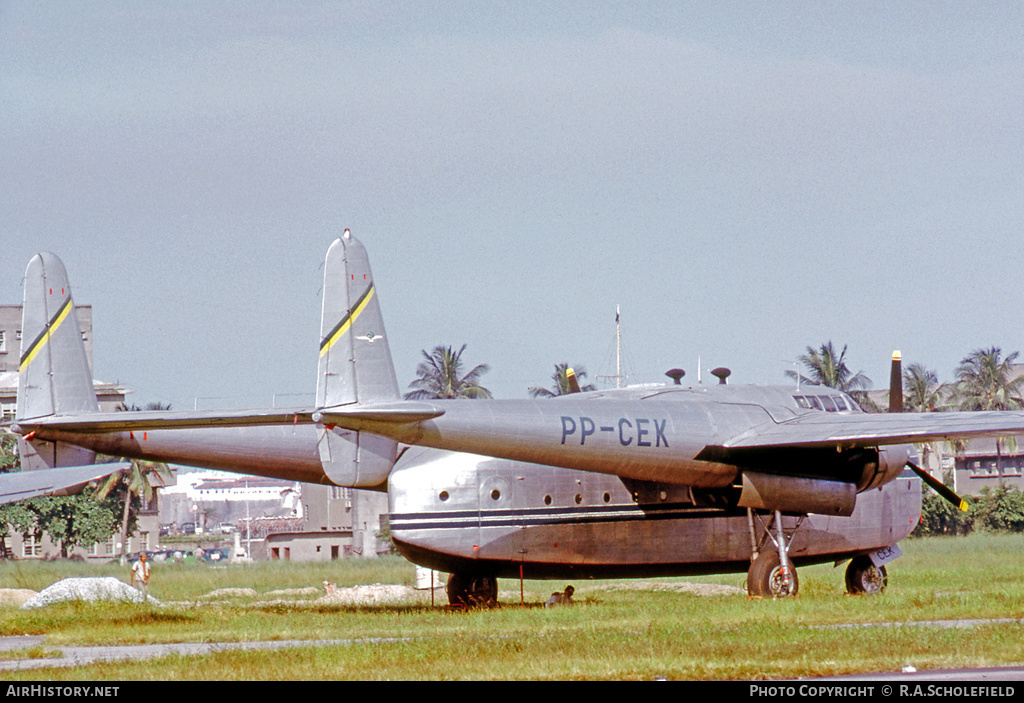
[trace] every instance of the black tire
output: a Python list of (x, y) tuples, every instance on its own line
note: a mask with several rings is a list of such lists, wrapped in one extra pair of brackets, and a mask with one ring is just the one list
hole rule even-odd
[(446, 593), (451, 606), (469, 607), (468, 589), (466, 579), (462, 574), (451, 573), (446, 583)]
[(468, 592), (468, 598), (472, 606), (492, 607), (497, 605), (498, 587), (497, 579), (492, 576), (486, 575), (477, 575), (469, 579)]
[(887, 585), (887, 573), (884, 565), (876, 567), (868, 556), (862, 555), (851, 560), (847, 568), (845, 577), (847, 590), (851, 595), (876, 595), (882, 593)]
[(487, 575), (471, 575), (454, 573), (449, 576), (446, 586), (446, 591), (450, 605), (462, 607), (492, 607), (497, 604), (498, 588), (497, 578)]
[(783, 598), (797, 595), (799, 586), (796, 570), (791, 563), (787, 570), (783, 570), (778, 553), (774, 550), (765, 550), (755, 559), (750, 568), (747, 581), (748, 595), (752, 597), (769, 598)]

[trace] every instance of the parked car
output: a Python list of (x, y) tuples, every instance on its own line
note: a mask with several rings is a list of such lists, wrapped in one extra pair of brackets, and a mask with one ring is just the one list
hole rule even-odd
[(226, 548), (210, 548), (208, 549), (204, 549), (201, 557), (202, 561), (211, 562), (227, 561), (231, 552)]

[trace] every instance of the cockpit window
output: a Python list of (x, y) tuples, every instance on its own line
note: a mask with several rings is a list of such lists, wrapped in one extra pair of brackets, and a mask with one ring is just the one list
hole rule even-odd
[(849, 397), (841, 395), (832, 396), (794, 395), (793, 397), (798, 407), (802, 409), (813, 409), (831, 412), (857, 411), (858, 407)]

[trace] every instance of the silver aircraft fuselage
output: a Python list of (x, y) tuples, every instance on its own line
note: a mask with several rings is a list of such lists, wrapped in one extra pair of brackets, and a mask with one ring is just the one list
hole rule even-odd
[[(632, 480), (583, 471), (414, 447), (403, 453), (388, 481), (391, 535), (401, 553), (415, 563), (445, 572), (489, 573), (499, 577), (554, 578), (597, 578), (746, 573), (758, 534), (744, 509), (709, 504), (684, 486)], [(799, 517), (784, 517), (785, 528), (794, 530), (789, 555), (796, 565), (838, 561), (892, 546), (912, 532), (921, 516), (921, 481), (909, 471), (895, 481), (859, 494), (855, 512), (849, 517), (809, 515), (795, 531)]]

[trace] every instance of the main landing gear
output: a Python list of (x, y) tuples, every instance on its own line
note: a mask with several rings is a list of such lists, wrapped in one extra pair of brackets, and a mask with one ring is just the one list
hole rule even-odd
[[(781, 512), (775, 511), (770, 515), (762, 515), (748, 508), (748, 519), (752, 548), (752, 562), (748, 572), (747, 585), (748, 595), (752, 597), (782, 598), (796, 595), (799, 587), (797, 572), (787, 557), (793, 534), (799, 527), (805, 516), (801, 516), (794, 527), (788, 529), (784, 528)], [(770, 540), (772, 545), (768, 546)]]
[(495, 577), (488, 575), (453, 573), (449, 576), (446, 586), (446, 590), (450, 605), (460, 607), (492, 607), (497, 604), (498, 588), (498, 583)]
[[(791, 528), (784, 528), (781, 513), (761, 514), (748, 508), (748, 519), (752, 549), (751, 565), (748, 572), (747, 583), (748, 595), (752, 597), (769, 598), (782, 598), (796, 595), (799, 587), (797, 572), (787, 556), (793, 538), (806, 516), (800, 516)], [(847, 567), (845, 577), (847, 592), (852, 595), (872, 595), (881, 593), (887, 587), (887, 573), (884, 565), (876, 566), (869, 555), (862, 555), (852, 558)]]

